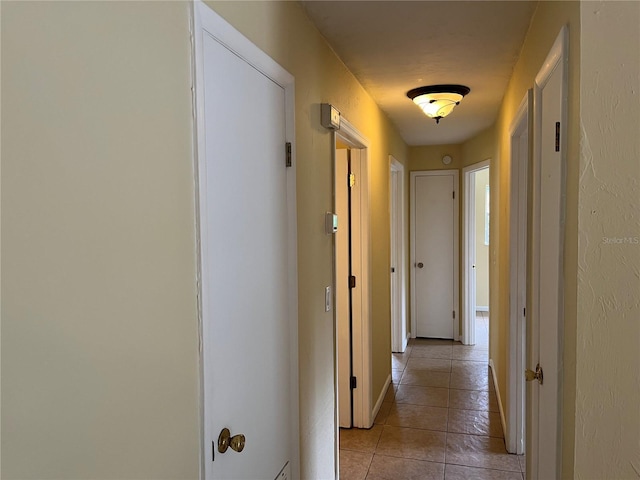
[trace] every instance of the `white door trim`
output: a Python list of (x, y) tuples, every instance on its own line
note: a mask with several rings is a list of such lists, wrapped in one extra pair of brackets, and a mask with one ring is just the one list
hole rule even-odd
[(208, 317), (208, 304), (202, 293), (207, 290), (203, 284), (206, 280), (204, 269), (208, 262), (208, 251), (202, 247), (208, 245), (208, 238), (216, 232), (209, 232), (207, 223), (201, 220), (207, 218), (207, 197), (205, 149), (204, 84), (203, 35), (208, 35), (243, 59), (284, 89), (285, 95), (286, 141), (292, 144), (292, 166), (287, 169), (286, 179), (287, 205), (288, 281), (287, 288), (290, 343), (290, 392), (290, 463), (292, 478), (299, 478), (300, 473), (299, 456), (299, 430), (298, 333), (297, 229), (295, 122), (295, 78), (201, 1), (194, 1), (192, 5), (192, 33), (193, 37), (192, 62), (195, 100), (194, 158), (197, 256), (198, 308), (200, 355), (200, 425), (201, 429), (200, 478), (205, 479), (205, 463), (211, 459), (211, 445), (207, 445), (205, 427), (211, 414), (204, 401), (204, 385), (205, 367), (203, 353), (204, 344), (203, 337), (204, 319)]
[(391, 273), (392, 277), (391, 288), (392, 322), (392, 352), (405, 352), (408, 340), (406, 324), (406, 251), (406, 210), (404, 166), (390, 154), (389, 159), (390, 163), (391, 181), (390, 191), (392, 203), (391, 208), (391, 264), (395, 271)]
[(459, 169), (450, 170), (410, 171), (410, 204), (411, 208), (410, 225), (411, 235), (410, 242), (411, 286), (411, 338), (416, 338), (417, 327), (416, 306), (415, 275), (415, 266), (416, 260), (415, 245), (416, 241), (415, 237), (416, 219), (415, 196), (415, 178), (418, 176), (431, 175), (435, 176), (442, 175), (453, 175), (454, 179), (454, 190), (455, 194), (454, 209), (454, 263), (453, 267), (454, 271), (454, 302), (455, 320), (452, 319), (454, 324), (454, 340), (458, 341), (460, 336), (459, 327), (459, 236)]
[[(509, 309), (510, 313), (508, 378), (509, 400), (507, 416), (506, 446), (509, 453), (524, 454), (525, 414), (525, 382), (523, 374), (526, 367), (526, 323), (523, 309), (526, 304), (527, 218), (529, 153), (531, 137), (529, 131), (531, 108), (533, 91), (529, 90), (522, 100), (510, 127), (509, 155), (511, 168), (510, 217), (510, 280)], [(524, 155), (521, 147), (523, 137), (529, 140)]]
[[(372, 337), (371, 314), (371, 247), (370, 218), (369, 155), (368, 151), (370, 144), (369, 140), (356, 129), (345, 117), (341, 117), (340, 130), (333, 135), (333, 152), (335, 152), (337, 136), (353, 150), (359, 150), (360, 154), (352, 156), (352, 166), (354, 171), (359, 171), (359, 176), (356, 180), (357, 187), (352, 192), (352, 208), (354, 201), (359, 203), (360, 218), (352, 223), (352, 235), (360, 236), (360, 254), (352, 258), (352, 266), (361, 272), (357, 277), (356, 296), (354, 296), (352, 329), (353, 334), (352, 349), (352, 371), (358, 382), (357, 388), (353, 392), (353, 426), (359, 428), (369, 428), (373, 425), (372, 396)], [(339, 432), (336, 428), (336, 445)], [(337, 322), (334, 317), (334, 327)], [(357, 198), (353, 196), (357, 192)]]
[(475, 345), (475, 326), (476, 310), (475, 291), (476, 287), (473, 266), (475, 263), (475, 189), (474, 174), (479, 171), (490, 167), (490, 158), (481, 162), (463, 168), (464, 216), (463, 234), (464, 240), (464, 253), (462, 261), (463, 288), (464, 290), (463, 311), (461, 341), (464, 345)]
[[(558, 401), (556, 405), (545, 406), (545, 412), (541, 415), (538, 398), (539, 386), (527, 381), (527, 426), (526, 439), (527, 461), (527, 472), (531, 479), (537, 480), (542, 465), (552, 465), (558, 479), (561, 471), (562, 381), (563, 309), (564, 305), (563, 294), (564, 210), (564, 165), (566, 161), (567, 103), (568, 87), (567, 83), (568, 61), (568, 27), (563, 26), (542, 67), (535, 79), (534, 88), (534, 128), (532, 190), (532, 237), (530, 280), (527, 311), (531, 333), (528, 337), (528, 368), (534, 369), (540, 358), (540, 337), (539, 324), (541, 313), (540, 297), (541, 285), (557, 285), (557, 309), (554, 317), (557, 328), (551, 332), (555, 365), (548, 365), (546, 371), (557, 376), (557, 381), (552, 383), (553, 376), (549, 375), (545, 376), (543, 388), (556, 388), (558, 395)], [(561, 68), (563, 73), (560, 156), (561, 180), (558, 202), (559, 213), (558, 224), (551, 229), (541, 223), (541, 203), (548, 193), (543, 191), (544, 180), (541, 173), (542, 115), (542, 90), (557, 68)], [(547, 278), (541, 278), (540, 265), (543, 260), (540, 249), (540, 240), (543, 236), (556, 239), (558, 250), (558, 270)], [(539, 423), (540, 419), (555, 422), (555, 439), (539, 439)], [(541, 458), (538, 444), (552, 440), (556, 442), (555, 458)]]

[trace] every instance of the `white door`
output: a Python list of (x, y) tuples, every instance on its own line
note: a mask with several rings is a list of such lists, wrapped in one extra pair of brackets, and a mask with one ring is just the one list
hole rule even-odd
[(336, 289), (335, 301), (336, 315), (336, 333), (338, 405), (339, 427), (350, 428), (353, 422), (352, 413), (353, 406), (350, 380), (352, 373), (352, 364), (351, 337), (352, 333), (349, 283), (350, 267), (349, 243), (350, 239), (349, 226), (349, 189), (347, 180), (349, 173), (349, 149), (336, 149), (335, 166), (335, 207), (338, 218), (338, 229), (335, 235)]
[(457, 230), (457, 197), (458, 173), (449, 170), (434, 172), (412, 172), (413, 242), (413, 282), (414, 288), (413, 307), (416, 337), (424, 337), (450, 339), (454, 339), (454, 324), (457, 307), (457, 261), (458, 253)]
[(390, 173), (390, 190), (391, 262), (390, 282), (391, 286), (391, 298), (392, 352), (403, 353), (407, 345), (407, 332), (405, 300), (405, 284), (404, 280), (405, 270), (404, 241), (404, 168), (398, 161), (390, 157), (391, 164)]
[(532, 327), (531, 346), (528, 368), (534, 371), (538, 363), (542, 370), (542, 382), (528, 381), (532, 416), (530, 478), (543, 480), (560, 478), (561, 468), (561, 402), (563, 291), (564, 177), (566, 121), (566, 29), (564, 27), (535, 82), (535, 121), (533, 207), (532, 315), (531, 320)]
[[(292, 457), (292, 415), (295, 411), (292, 372), (297, 352), (292, 350), (291, 311), (291, 275), (296, 275), (289, 255), (292, 244), (289, 202), (293, 202), (285, 163), (286, 125), (285, 89), (214, 38), (217, 23), (211, 26), (206, 21), (213, 17), (207, 14), (198, 18), (202, 23), (197, 25), (196, 64), (198, 79), (198, 135), (199, 215), (201, 247), (201, 276), (204, 427), (203, 463), (206, 479), (275, 479)], [(232, 436), (244, 435), (245, 443), (238, 436), (225, 453), (220, 452), (219, 436), (226, 427)]]
[(528, 169), (530, 165), (529, 154), (529, 115), (533, 92), (531, 89), (523, 99), (510, 129), (511, 206), (510, 211), (510, 287), (509, 300), (510, 305), (509, 344), (509, 365), (507, 375), (509, 398), (514, 400), (509, 402), (507, 414), (507, 430), (505, 434), (506, 447), (510, 453), (525, 454), (525, 411), (526, 393), (523, 373), (527, 365), (526, 352), (527, 261), (528, 241), (527, 225), (528, 191)]

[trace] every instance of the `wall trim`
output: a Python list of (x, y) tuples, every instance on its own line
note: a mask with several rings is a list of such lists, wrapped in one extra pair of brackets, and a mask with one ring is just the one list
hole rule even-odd
[(500, 392), (498, 387), (498, 383), (494, 364), (493, 359), (489, 359), (489, 366), (491, 370), (493, 383), (499, 409), (502, 427), (503, 431), (503, 435), (505, 435), (507, 430), (506, 425), (506, 419), (502, 402)]
[(392, 378), (390, 373), (385, 382), (382, 390), (372, 410), (371, 414), (371, 418), (375, 419), (380, 409), (386, 395), (386, 393), (391, 383)]

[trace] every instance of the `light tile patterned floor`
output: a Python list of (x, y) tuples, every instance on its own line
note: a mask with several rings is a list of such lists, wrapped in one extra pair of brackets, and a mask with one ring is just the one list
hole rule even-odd
[(488, 313), (479, 311), (476, 323), (476, 346), (464, 346), (456, 341), (417, 339), (411, 341), (404, 354), (392, 354), (392, 382), (372, 429), (340, 429), (340, 480), (418, 480), (524, 480), (524, 458), (506, 453), (498, 406), (488, 365)]

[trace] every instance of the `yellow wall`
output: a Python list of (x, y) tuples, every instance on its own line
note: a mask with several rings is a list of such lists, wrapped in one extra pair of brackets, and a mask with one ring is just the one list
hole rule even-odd
[(506, 91), (496, 124), (497, 152), (491, 164), (491, 210), (492, 214), (490, 256), (491, 269), (490, 282), (490, 357), (494, 362), (499, 388), (505, 412), (510, 401), (506, 387), (508, 363), (509, 309), (509, 256), (510, 170), (508, 154), (509, 142), (509, 129), (519, 106), (528, 89), (533, 87), (534, 79), (563, 25), (569, 25), (569, 81), (567, 161), (566, 174), (566, 220), (564, 254), (564, 294), (565, 298), (564, 319), (565, 342), (564, 346), (563, 427), (563, 479), (572, 476), (573, 466), (575, 395), (576, 280), (577, 266), (577, 212), (579, 157), (580, 41), (580, 2), (546, 1), (539, 3), (513, 74)]
[(491, 159), (495, 156), (496, 146), (496, 137), (495, 124), (462, 144), (462, 156), (463, 160), (462, 167), (466, 167), (486, 160)]
[[(196, 478), (199, 465), (198, 336), (195, 272), (196, 267), (189, 25), (189, 4), (180, 2), (100, 3), (2, 3), (2, 297), (2, 434), (3, 478)], [(373, 302), (373, 402), (390, 373), (389, 226), (389, 153), (405, 164), (408, 149), (393, 127), (311, 24), (298, 3), (286, 2), (218, 2), (212, 7), (295, 76), (298, 214), (301, 468), (303, 478), (332, 478), (334, 471), (334, 328), (332, 314), (324, 312), (324, 286), (332, 284), (332, 238), (324, 234), (324, 213), (332, 209), (332, 135), (320, 125), (320, 102), (330, 102), (371, 141), (370, 153)]]
[(181, 3), (55, 2), (2, 2), (2, 478), (197, 478), (199, 466), (198, 324), (196, 310), (196, 281), (193, 152), (188, 4)]
[(582, 125), (578, 217), (578, 318), (576, 352), (575, 479), (637, 479), (640, 474), (640, 235), (640, 161), (640, 96), (640, 5), (636, 2), (605, 2), (582, 2), (581, 15), (582, 59), (581, 63), (582, 93), (580, 99)]

